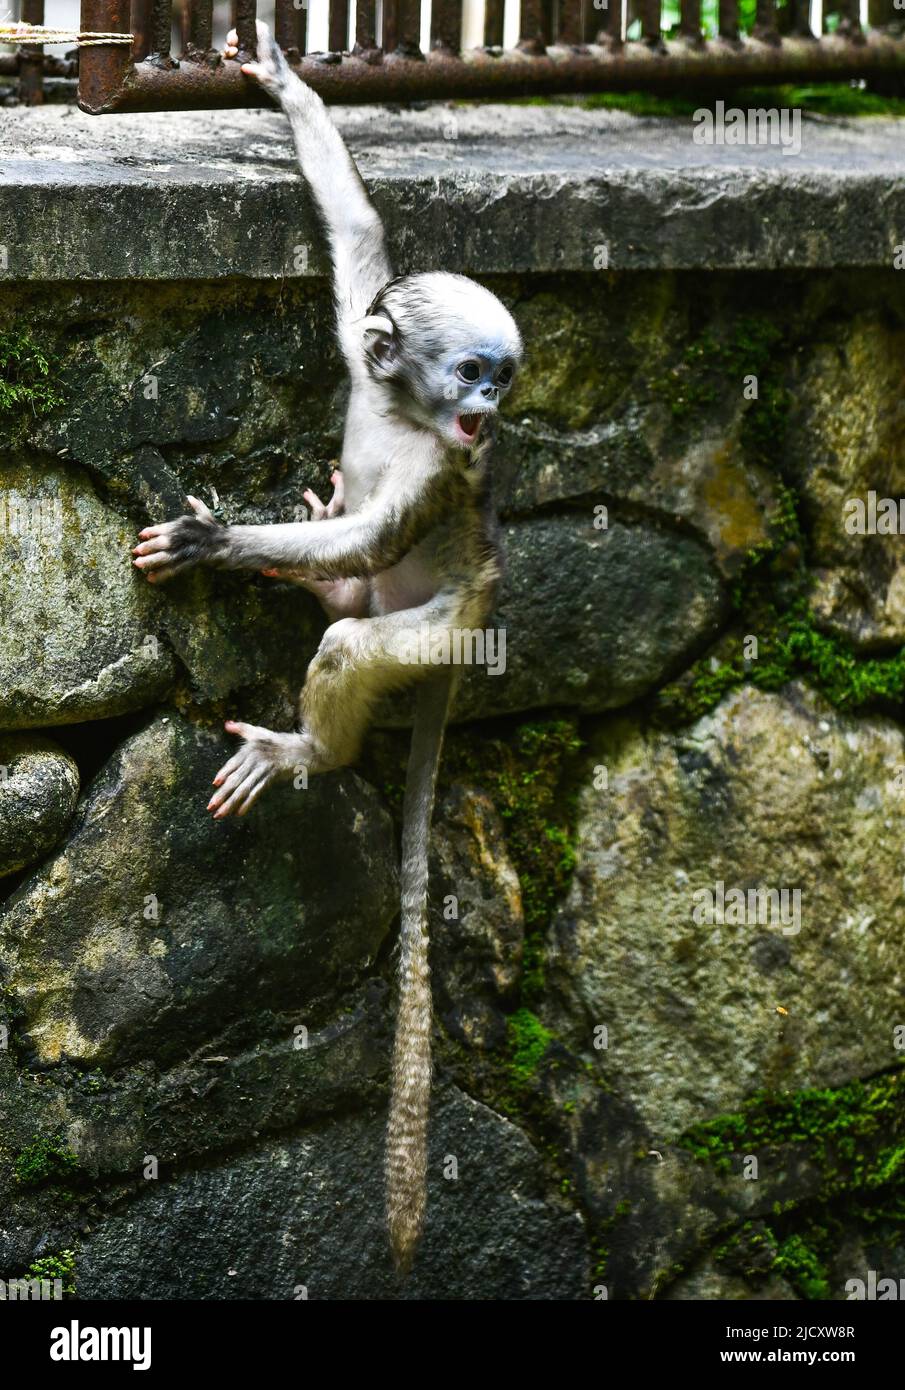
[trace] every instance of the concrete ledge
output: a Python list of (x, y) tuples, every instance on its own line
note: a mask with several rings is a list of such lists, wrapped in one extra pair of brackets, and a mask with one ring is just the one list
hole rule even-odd
[[(477, 274), (593, 271), (597, 247), (607, 245), (610, 269), (822, 269), (836, 267), (892, 267), (894, 246), (905, 241), (905, 120), (802, 118), (802, 153), (790, 157), (776, 147), (704, 147), (693, 143), (691, 119), (650, 119), (563, 106), (433, 106), (421, 112), (334, 107), (334, 113), (386, 220), (400, 270), (438, 266)], [(0, 244), (7, 246), (8, 265), (0, 281), (280, 279), (326, 272), (322, 241), (304, 183), (297, 175), (285, 121), (276, 111), (173, 113), (92, 118), (70, 108), (6, 110), (0, 129)], [(307, 272), (296, 266), (295, 247), (310, 245)]]

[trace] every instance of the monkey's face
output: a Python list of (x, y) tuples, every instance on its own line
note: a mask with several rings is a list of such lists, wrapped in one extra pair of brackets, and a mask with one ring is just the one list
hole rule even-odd
[(431, 375), (434, 386), (428, 406), (434, 430), (447, 442), (468, 450), (477, 443), (488, 417), (495, 415), (512, 386), (517, 364), (516, 354), (505, 345), (493, 346), (486, 344), (445, 354)]
[(509, 312), (489, 290), (461, 276), (437, 272), (395, 280), (375, 302), (366, 321), (366, 360), (373, 378), (383, 382), (392, 393), (396, 412), (439, 435), (446, 444), (462, 449), (471, 449), (511, 388), (523, 349), (518, 329)]

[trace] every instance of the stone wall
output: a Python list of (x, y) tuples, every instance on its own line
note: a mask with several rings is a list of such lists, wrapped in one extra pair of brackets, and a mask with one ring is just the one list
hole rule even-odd
[[(849, 535), (841, 520), (848, 497), (899, 494), (905, 483), (905, 278), (892, 269), (525, 274), (488, 278), (522, 324), (529, 360), (502, 431), (495, 469), (508, 569), (497, 617), (508, 633), (506, 675), (469, 674), (460, 693), (443, 769), (432, 866), (437, 1071), (428, 1228), (412, 1280), (401, 1289), (391, 1274), (382, 1225), (381, 1158), (391, 1029), (400, 796), (407, 740), (405, 706), (384, 709), (360, 767), (270, 795), (246, 822), (214, 824), (203, 814), (211, 776), (226, 754), (225, 716), (284, 726), (325, 622), (310, 595), (260, 578), (200, 573), (153, 593), (129, 567), (133, 532), (198, 493), (230, 523), (293, 519), (305, 487), (324, 485), (339, 446), (344, 396), (323, 281), (25, 284), (0, 290), (0, 767), (0, 1020), (9, 1032), (0, 1055), (0, 1276), (61, 1267), (81, 1297), (334, 1298), (589, 1298), (813, 1298), (842, 1296), (846, 1278), (905, 1274), (896, 1218), (900, 1194), (902, 847), (905, 610), (899, 537)], [(701, 918), (701, 890), (797, 889), (798, 916), (745, 924)]]

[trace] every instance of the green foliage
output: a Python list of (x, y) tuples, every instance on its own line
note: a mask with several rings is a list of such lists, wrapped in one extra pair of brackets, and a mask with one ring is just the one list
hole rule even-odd
[(29, 332), (0, 333), (0, 415), (13, 413), (25, 408), (37, 417), (60, 404), (61, 400), (49, 382), (50, 363)]
[(45, 1184), (59, 1184), (72, 1178), (79, 1170), (78, 1160), (61, 1136), (49, 1137), (36, 1137), (34, 1141), (21, 1151), (13, 1163), (14, 1180), (23, 1187), (35, 1187)]
[(64, 1296), (74, 1297), (76, 1293), (76, 1285), (75, 1252), (70, 1249), (65, 1249), (54, 1254), (43, 1257), (32, 1264), (25, 1275), (25, 1279), (34, 1280), (61, 1281)]

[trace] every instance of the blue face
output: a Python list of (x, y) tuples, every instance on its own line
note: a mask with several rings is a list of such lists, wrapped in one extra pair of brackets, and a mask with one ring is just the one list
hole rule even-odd
[(469, 447), (477, 441), (483, 417), (495, 413), (512, 384), (515, 371), (515, 359), (504, 348), (496, 349), (484, 346), (452, 359), (447, 366), (447, 383), (443, 397), (448, 403), (448, 410), (444, 412), (444, 431), (460, 446)]

